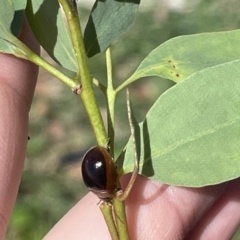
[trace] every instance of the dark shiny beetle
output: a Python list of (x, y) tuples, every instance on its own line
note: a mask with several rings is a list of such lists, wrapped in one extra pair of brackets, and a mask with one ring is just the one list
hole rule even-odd
[(103, 201), (110, 202), (113, 198), (117, 198), (118, 200), (123, 201), (127, 198), (130, 192), (137, 177), (139, 168), (138, 165), (138, 159), (136, 145), (133, 122), (132, 120), (130, 102), (129, 92), (127, 89), (127, 110), (133, 144), (134, 150), (134, 167), (132, 175), (124, 191), (121, 190), (119, 183), (118, 175), (117, 171), (116, 166), (108, 150), (109, 141), (106, 148), (99, 145), (92, 147), (84, 156), (82, 162), (82, 177), (84, 182), (87, 187)]
[(82, 162), (82, 177), (84, 182), (87, 187), (103, 201), (108, 201), (113, 198), (119, 189), (118, 186), (118, 176), (116, 167), (110, 154), (106, 148), (98, 145), (91, 148), (84, 156)]

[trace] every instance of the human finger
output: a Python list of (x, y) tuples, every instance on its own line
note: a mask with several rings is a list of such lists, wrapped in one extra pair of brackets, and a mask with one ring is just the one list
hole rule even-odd
[(192, 230), (189, 234), (187, 239), (230, 239), (235, 232), (240, 223), (240, 190), (239, 186), (240, 182), (239, 178), (228, 183), (227, 187), (218, 200), (209, 210), (204, 216), (201, 220)]
[[(181, 188), (170, 186), (155, 182), (143, 177), (139, 176), (126, 202), (126, 208), (130, 237), (130, 239), (177, 239), (186, 234), (191, 228), (193, 223), (196, 223), (210, 206), (214, 203), (224, 187), (225, 186), (216, 186), (199, 189)], [(94, 195), (90, 193), (74, 206), (54, 227), (46, 236), (43, 240), (84, 239), (111, 239), (102, 215), (97, 204), (100, 200)], [(129, 180), (129, 176), (125, 176), (125, 183)]]
[(126, 206), (130, 235), (132, 240), (151, 239), (164, 239), (168, 240), (177, 239), (183, 239), (190, 230), (201, 218), (218, 198), (223, 190), (225, 186), (221, 185), (212, 186), (201, 188), (188, 188), (172, 186), (149, 180), (139, 176), (137, 180), (136, 185), (132, 190), (129, 197), (126, 202)]
[[(37, 67), (25, 60), (17, 58), (11, 55), (4, 54), (0, 54), (0, 64), (1, 68), (0, 73), (0, 107), (1, 111), (0, 126), (0, 240), (4, 237), (10, 216), (16, 197), (20, 181), (23, 165), (23, 161), (25, 157), (25, 153), (27, 138), (28, 112), (30, 107), (37, 76)], [(25, 22), (20, 38), (29, 46), (38, 52), (37, 44), (33, 41), (34, 38)]]

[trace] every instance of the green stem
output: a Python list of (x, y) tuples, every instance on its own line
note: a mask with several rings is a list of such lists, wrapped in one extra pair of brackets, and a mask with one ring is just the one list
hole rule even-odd
[(112, 205), (106, 202), (104, 202), (100, 205), (100, 209), (103, 215), (108, 228), (109, 232), (111, 236), (112, 240), (119, 240), (118, 234), (115, 223), (112, 210)]
[(77, 84), (74, 80), (70, 78), (58, 70), (53, 66), (49, 63), (34, 52), (29, 48), (22, 42), (16, 38), (12, 41), (8, 43), (10, 43), (15, 46), (20, 53), (18, 56), (17, 54), (15, 55), (21, 58), (24, 58), (30, 61), (43, 68), (61, 81), (65, 84), (71, 88), (74, 88)]
[[(108, 116), (108, 135), (111, 140), (111, 152), (113, 159), (114, 157), (114, 109), (116, 94), (116, 92), (113, 87), (112, 68), (112, 60), (111, 51), (110, 47), (109, 47), (106, 52), (107, 77), (107, 89), (106, 94), (107, 94)], [(114, 197), (113, 201), (113, 205), (116, 223), (119, 237), (119, 240), (127, 240), (129, 239), (128, 234), (127, 222), (126, 218), (124, 201), (120, 201)]]
[(111, 141), (110, 144), (111, 154), (114, 159), (114, 140), (115, 136), (114, 131), (114, 110), (115, 100), (116, 96), (115, 91), (113, 87), (112, 68), (112, 60), (111, 51), (110, 47), (109, 47), (106, 52), (106, 57), (107, 75), (107, 89), (106, 93), (107, 97), (107, 101), (108, 119), (108, 137), (109, 137)]
[(105, 146), (107, 142), (107, 136), (106, 132), (102, 118), (94, 93), (92, 83), (93, 85), (93, 80), (90, 74), (89, 69), (87, 63), (87, 58), (84, 46), (79, 19), (76, 10), (72, 8), (68, 0), (59, 0), (62, 6), (66, 16), (68, 22), (73, 46), (76, 56), (78, 64), (79, 72), (78, 72), (81, 79), (82, 89), (80, 97), (87, 112), (92, 126), (98, 143), (100, 145)]
[(117, 93), (134, 81), (136, 81), (138, 79), (136, 75), (133, 74), (133, 75), (126, 80), (115, 89), (116, 93)]
[(54, 67), (39, 56), (37, 54), (33, 53), (29, 55), (28, 56), (28, 60), (29, 60), (34, 63), (40, 67), (44, 68), (47, 71), (57, 78), (61, 81), (68, 86), (73, 89), (77, 84), (70, 78), (65, 75)]
[[(66, 16), (68, 23), (70, 34), (71, 39), (74, 51), (76, 55), (77, 65), (78, 63), (78, 68), (77, 77), (79, 81), (80, 75), (81, 63), (83, 56), (81, 45), (79, 40), (82, 38), (81, 33), (80, 24), (78, 16), (77, 9), (75, 8), (71, 5), (69, 0), (58, 0), (59, 2), (62, 6)], [(83, 66), (86, 67), (88, 66)]]
[(127, 222), (125, 210), (125, 202), (123, 201), (121, 201), (116, 198), (114, 198), (113, 201), (113, 205), (115, 213), (115, 217), (118, 230), (119, 238), (119, 240), (129, 240), (129, 236), (128, 231)]

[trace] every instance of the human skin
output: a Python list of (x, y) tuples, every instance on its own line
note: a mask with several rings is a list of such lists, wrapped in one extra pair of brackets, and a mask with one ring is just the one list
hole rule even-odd
[[(228, 183), (196, 189), (192, 188), (183, 188), (164, 185), (139, 176), (133, 189), (126, 201), (127, 214), (130, 236), (130, 240), (153, 240), (160, 239), (169, 240), (190, 239), (188, 240), (197, 239), (210, 240), (217, 239), (221, 240), (230, 239), (234, 233), (240, 221), (240, 203), (239, 186), (240, 180), (232, 181)], [(101, 213), (97, 204), (99, 201), (97, 197), (90, 192), (70, 210), (53, 228), (43, 240), (83, 239), (85, 240), (110, 239), (110, 237)], [(124, 178), (125, 183), (129, 180), (129, 175)]]
[[(0, 239), (3, 239), (15, 201), (21, 177), (25, 155), (25, 151), (27, 142), (28, 134), (27, 130), (28, 126), (28, 114), (31, 104), (39, 68), (25, 60), (19, 59), (7, 54), (0, 54), (0, 107), (1, 111), (0, 124)], [(39, 45), (34, 41), (31, 33), (25, 24), (20, 37), (30, 47), (37, 52), (39, 52)]]
[[(222, 240), (230, 239), (240, 222), (240, 180), (236, 179), (227, 183), (195, 189), (169, 186), (139, 176), (126, 202), (126, 209), (131, 240), (162, 239), (170, 240), (187, 239), (218, 239)], [(37, 67), (25, 60), (18, 59), (10, 55), (0, 54), (0, 107), (1, 111), (0, 126), (0, 239), (3, 239), (16, 198), (22, 172), (27, 141), (28, 113), (30, 108), (38, 72)], [(58, 240), (75, 239), (98, 240), (110, 239), (109, 233), (98, 206), (99, 200), (93, 193), (89, 193), (72, 208), (53, 228), (45, 237), (44, 240)], [(19, 38), (37, 53), (39, 48), (26, 23)], [(129, 174), (121, 179), (123, 189), (129, 180)]]

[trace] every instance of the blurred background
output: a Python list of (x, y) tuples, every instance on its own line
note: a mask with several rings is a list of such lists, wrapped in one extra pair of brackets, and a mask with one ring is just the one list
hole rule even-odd
[[(28, 143), (26, 161), (18, 196), (7, 233), (6, 240), (40, 240), (62, 216), (80, 199), (89, 191), (82, 184), (80, 173), (80, 161), (84, 153), (96, 143), (93, 133), (84, 110), (78, 97), (71, 92), (67, 87), (40, 68), (40, 73), (30, 114), (29, 135), (31, 139)], [(155, 48), (165, 41), (176, 36), (205, 32), (231, 30), (240, 28), (240, 0), (220, 0), (216, 1), (200, 0), (172, 0), (146, 1), (142, 0), (137, 20), (131, 30), (120, 39), (114, 43), (113, 48), (114, 78), (115, 86), (117, 86), (135, 71), (140, 62)], [(135, 115), (139, 122), (143, 120), (146, 113), (160, 94), (174, 84), (167, 80), (152, 77), (139, 80), (131, 85), (130, 90)], [(116, 108), (116, 150), (116, 157), (126, 143), (130, 134), (126, 111), (125, 90), (117, 97)], [(104, 83), (106, 79), (105, 54), (99, 54), (88, 61), (94, 76)], [(89, 13), (94, 1), (79, 0), (78, 4), (82, 5), (82, 18), (83, 28), (86, 23)], [(99, 90), (95, 88), (97, 97), (105, 121), (106, 119), (106, 107), (104, 97)], [(42, 51), (43, 57), (51, 61), (46, 53)], [(232, 239), (240, 239), (239, 233)]]

